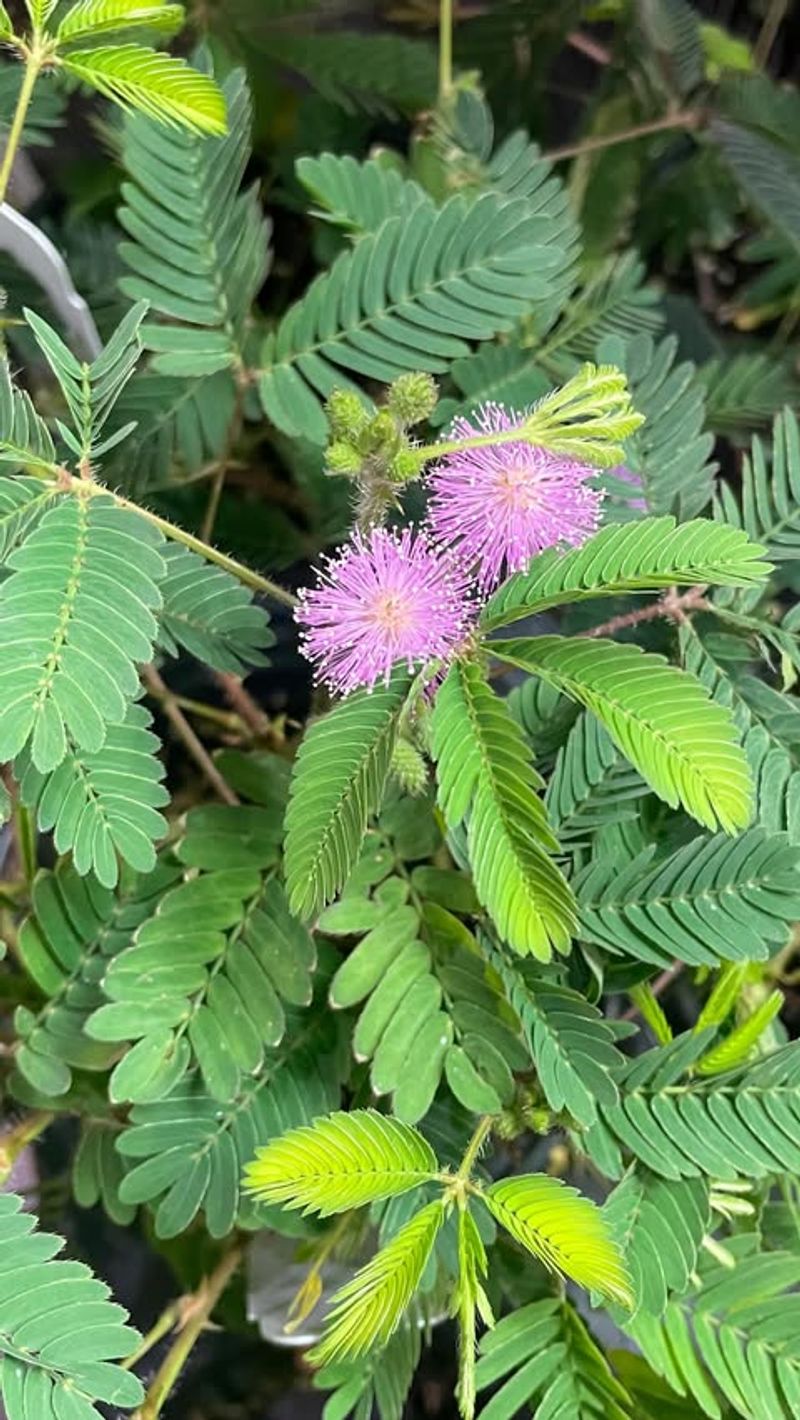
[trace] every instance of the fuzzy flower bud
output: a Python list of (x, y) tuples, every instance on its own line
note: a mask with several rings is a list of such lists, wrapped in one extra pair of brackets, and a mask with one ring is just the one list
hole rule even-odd
[(328, 397), (325, 408), (334, 441), (339, 440), (352, 441), (362, 432), (368, 421), (368, 415), (359, 396), (350, 391), (335, 388)]
[(403, 791), (413, 797), (417, 797), (424, 793), (428, 782), (428, 772), (425, 760), (419, 750), (408, 740), (401, 737), (396, 742), (392, 755), (391, 772)]
[(429, 418), (435, 408), (438, 397), (438, 387), (432, 377), (425, 373), (410, 373), (399, 376), (391, 385), (388, 396), (388, 407), (404, 427), (415, 425)]
[(329, 474), (355, 477), (360, 473), (362, 465), (362, 458), (358, 450), (351, 444), (343, 440), (337, 440), (328, 446), (325, 456), (326, 470)]

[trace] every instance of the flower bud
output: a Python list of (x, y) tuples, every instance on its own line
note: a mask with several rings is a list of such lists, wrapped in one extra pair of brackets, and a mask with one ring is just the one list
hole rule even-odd
[(328, 446), (325, 456), (326, 470), (329, 474), (357, 477), (361, 469), (362, 459), (358, 451), (352, 444), (339, 439)]
[(388, 407), (404, 427), (415, 425), (429, 418), (435, 408), (438, 397), (438, 387), (429, 373), (413, 372), (399, 376), (390, 387), (388, 397)]
[(327, 400), (325, 408), (334, 440), (352, 441), (364, 428), (368, 420), (368, 415), (358, 395), (350, 391), (334, 388)]
[(403, 447), (395, 456), (391, 463), (389, 472), (393, 480), (398, 483), (411, 481), (419, 476), (422, 466), (420, 458), (416, 450), (410, 447)]
[(394, 747), (391, 763), (391, 772), (403, 791), (416, 798), (425, 792), (428, 781), (428, 772), (426, 762), (417, 748), (408, 740), (399, 737)]

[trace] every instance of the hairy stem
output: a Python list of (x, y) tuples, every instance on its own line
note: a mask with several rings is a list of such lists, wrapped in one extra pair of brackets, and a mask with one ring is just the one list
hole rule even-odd
[(449, 98), (453, 85), (453, 0), (440, 0), (439, 47), (439, 100), (440, 104)]
[(467, 1180), (470, 1176), (476, 1161), (494, 1123), (494, 1116), (486, 1115), (481, 1118), (470, 1140), (459, 1167), (457, 1177), (461, 1180)]
[(157, 1420), (194, 1346), (208, 1323), (213, 1310), (238, 1268), (242, 1255), (240, 1246), (236, 1243), (223, 1257), (214, 1272), (202, 1282), (196, 1293), (181, 1305), (184, 1324), (161, 1365), (142, 1405), (135, 1415), (134, 1420)]
[(657, 601), (639, 609), (616, 616), (603, 623), (578, 634), (584, 637), (606, 637), (628, 628), (663, 617), (677, 621), (685, 620), (687, 612), (708, 609), (708, 603), (705, 597), (707, 586), (696, 586), (679, 595), (673, 587)]
[(547, 151), (542, 156), (554, 162), (601, 150), (656, 133), (677, 129), (689, 129), (697, 127), (703, 118), (699, 110), (682, 110), (658, 119), (645, 122), (615, 133), (594, 137)]
[(35, 85), (41, 71), (42, 59), (38, 46), (34, 44), (33, 48), (27, 53), (23, 78), (0, 169), (0, 204), (5, 200), (15, 158), (21, 142), (24, 126)]
[(142, 678), (148, 690), (159, 702), (163, 710), (191, 757), (201, 770), (205, 778), (225, 803), (237, 806), (240, 801), (218, 770), (211, 757), (178, 705), (177, 700), (153, 665), (142, 668)]
[(19, 1155), (46, 1130), (54, 1117), (52, 1113), (45, 1111), (37, 1111), (28, 1115), (12, 1128), (0, 1136), (0, 1183), (5, 1184)]

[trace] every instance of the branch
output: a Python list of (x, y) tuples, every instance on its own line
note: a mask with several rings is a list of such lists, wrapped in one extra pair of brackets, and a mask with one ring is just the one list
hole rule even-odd
[(584, 637), (596, 638), (609, 636), (621, 630), (664, 617), (680, 623), (686, 621), (686, 612), (711, 609), (705, 597), (707, 586), (696, 586), (679, 595), (673, 587), (657, 601), (639, 609), (616, 616), (603, 623), (578, 634)]
[(141, 1407), (136, 1412), (132, 1420), (157, 1420), (194, 1346), (207, 1325), (214, 1308), (230, 1282), (241, 1261), (242, 1249), (237, 1242), (223, 1257), (211, 1276), (203, 1280), (196, 1292), (182, 1303), (183, 1326), (163, 1361)]
[(703, 119), (703, 114), (697, 110), (685, 110), (654, 120), (645, 122), (615, 133), (590, 138), (544, 152), (542, 156), (550, 161), (554, 162), (601, 150), (656, 133), (678, 129), (690, 129), (698, 127)]
[(159, 701), (167, 717), (192, 758), (223, 801), (231, 805), (238, 805), (240, 801), (218, 770), (211, 757), (178, 705), (177, 700), (153, 665), (143, 667), (141, 674), (148, 691)]

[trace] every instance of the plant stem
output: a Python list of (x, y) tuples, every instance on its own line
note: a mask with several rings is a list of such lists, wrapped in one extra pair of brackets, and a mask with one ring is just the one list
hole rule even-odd
[(133, 1369), (138, 1363), (178, 1322), (180, 1318), (180, 1302), (172, 1302), (162, 1313), (153, 1326), (143, 1337), (137, 1349), (123, 1361), (119, 1363), (122, 1369), (129, 1370)]
[(470, 1140), (458, 1170), (457, 1179), (464, 1180), (469, 1178), (477, 1158), (491, 1130), (495, 1118), (489, 1114), (481, 1118)]
[(201, 537), (206, 543), (211, 538), (216, 520), (227, 471), (228, 470), (224, 462), (214, 475), (201, 529)]
[(202, 1282), (196, 1293), (182, 1307), (185, 1323), (168, 1352), (148, 1392), (144, 1403), (136, 1413), (134, 1420), (157, 1420), (193, 1348), (207, 1324), (214, 1308), (227, 1287), (238, 1267), (241, 1259), (241, 1247), (236, 1243), (223, 1257), (214, 1272)]
[(180, 708), (175, 697), (155, 667), (151, 665), (142, 669), (142, 678), (148, 690), (160, 703), (167, 717), (192, 758), (201, 770), (207, 780), (224, 802), (231, 805), (238, 805), (240, 801), (218, 770), (211, 757)]
[(0, 169), (0, 203), (4, 203), (15, 158), (21, 141), (26, 117), (33, 93), (41, 69), (42, 57), (35, 43), (33, 48), (27, 53), (23, 78)]
[(678, 596), (673, 588), (657, 601), (639, 609), (616, 616), (603, 623), (577, 634), (586, 638), (604, 637), (612, 635), (618, 631), (661, 618), (672, 619), (678, 621), (686, 619), (686, 612), (707, 609), (708, 605), (705, 596), (708, 586), (696, 586)]
[(439, 47), (439, 103), (441, 104), (449, 98), (452, 92), (453, 84), (453, 0), (440, 0)]
[(542, 156), (552, 162), (574, 157), (634, 140), (652, 134), (677, 129), (690, 129), (699, 125), (702, 115), (698, 110), (682, 110), (655, 120), (648, 121), (616, 133), (594, 137), (547, 151)]
[(52, 1112), (38, 1111), (27, 1116), (10, 1130), (0, 1135), (0, 1184), (5, 1184), (9, 1177), (15, 1162), (24, 1149), (42, 1134), (54, 1118)]
[(788, 10), (788, 0), (771, 0), (754, 48), (754, 60), (757, 68), (763, 68), (768, 60), (779, 29)]
[(32, 884), (37, 869), (36, 852), (36, 830), (34, 821), (29, 809), (23, 804), (18, 802), (15, 807), (14, 814), (17, 844), (21, 868), (28, 886)]

